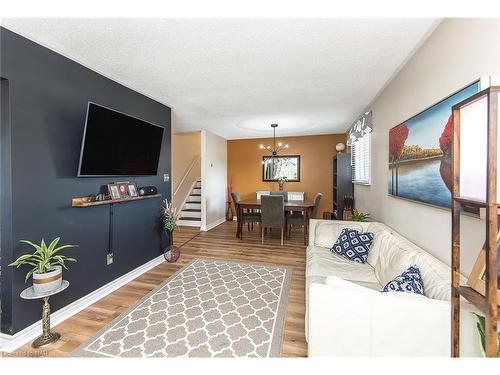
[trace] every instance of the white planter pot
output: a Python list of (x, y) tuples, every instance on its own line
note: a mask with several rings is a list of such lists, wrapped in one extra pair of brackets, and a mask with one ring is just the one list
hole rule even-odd
[(56, 289), (60, 287), (62, 283), (62, 266), (54, 266), (51, 270), (45, 273), (39, 273), (35, 271), (33, 274), (33, 284), (34, 292), (38, 294), (46, 293)]

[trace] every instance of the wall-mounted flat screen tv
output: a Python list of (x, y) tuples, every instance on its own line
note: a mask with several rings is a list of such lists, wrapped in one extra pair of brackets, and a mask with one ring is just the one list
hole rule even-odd
[(158, 167), (164, 128), (89, 101), (78, 172), (78, 177), (117, 176), (145, 176), (156, 175)]

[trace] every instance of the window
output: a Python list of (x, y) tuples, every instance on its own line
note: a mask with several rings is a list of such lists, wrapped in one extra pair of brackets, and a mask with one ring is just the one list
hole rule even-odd
[(351, 147), (351, 155), (352, 177), (352, 181), (355, 183), (369, 185), (371, 184), (371, 132), (367, 132), (361, 137), (352, 142)]

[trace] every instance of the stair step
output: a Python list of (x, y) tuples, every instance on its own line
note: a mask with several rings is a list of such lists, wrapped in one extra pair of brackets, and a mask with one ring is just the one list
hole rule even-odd
[(201, 210), (201, 203), (193, 202), (189, 202), (189, 201), (185, 203), (184, 208), (185, 209), (197, 209)]
[(201, 226), (201, 221), (185, 220), (178, 220), (177, 224), (180, 226), (195, 227), (200, 228)]
[(190, 196), (200, 196), (201, 198), (201, 194), (193, 193), (191, 193)]
[(181, 211), (183, 212), (201, 212), (201, 207), (200, 209), (194, 208), (186, 208)]
[(200, 218), (201, 216), (201, 210), (182, 210), (181, 213), (181, 217), (190, 218)]
[(185, 221), (201, 221), (201, 218), (197, 217), (182, 217), (178, 220)]

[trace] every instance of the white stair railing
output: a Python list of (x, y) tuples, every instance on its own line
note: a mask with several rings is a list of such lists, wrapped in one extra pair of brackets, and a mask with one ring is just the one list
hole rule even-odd
[(198, 170), (194, 167), (200, 164), (201, 157), (200, 155), (196, 155), (190, 164), (189, 164), (174, 191), (173, 196), (173, 201), (174, 207), (180, 210), (183, 208), (184, 203), (187, 199), (195, 182), (199, 179), (199, 174), (194, 172)]

